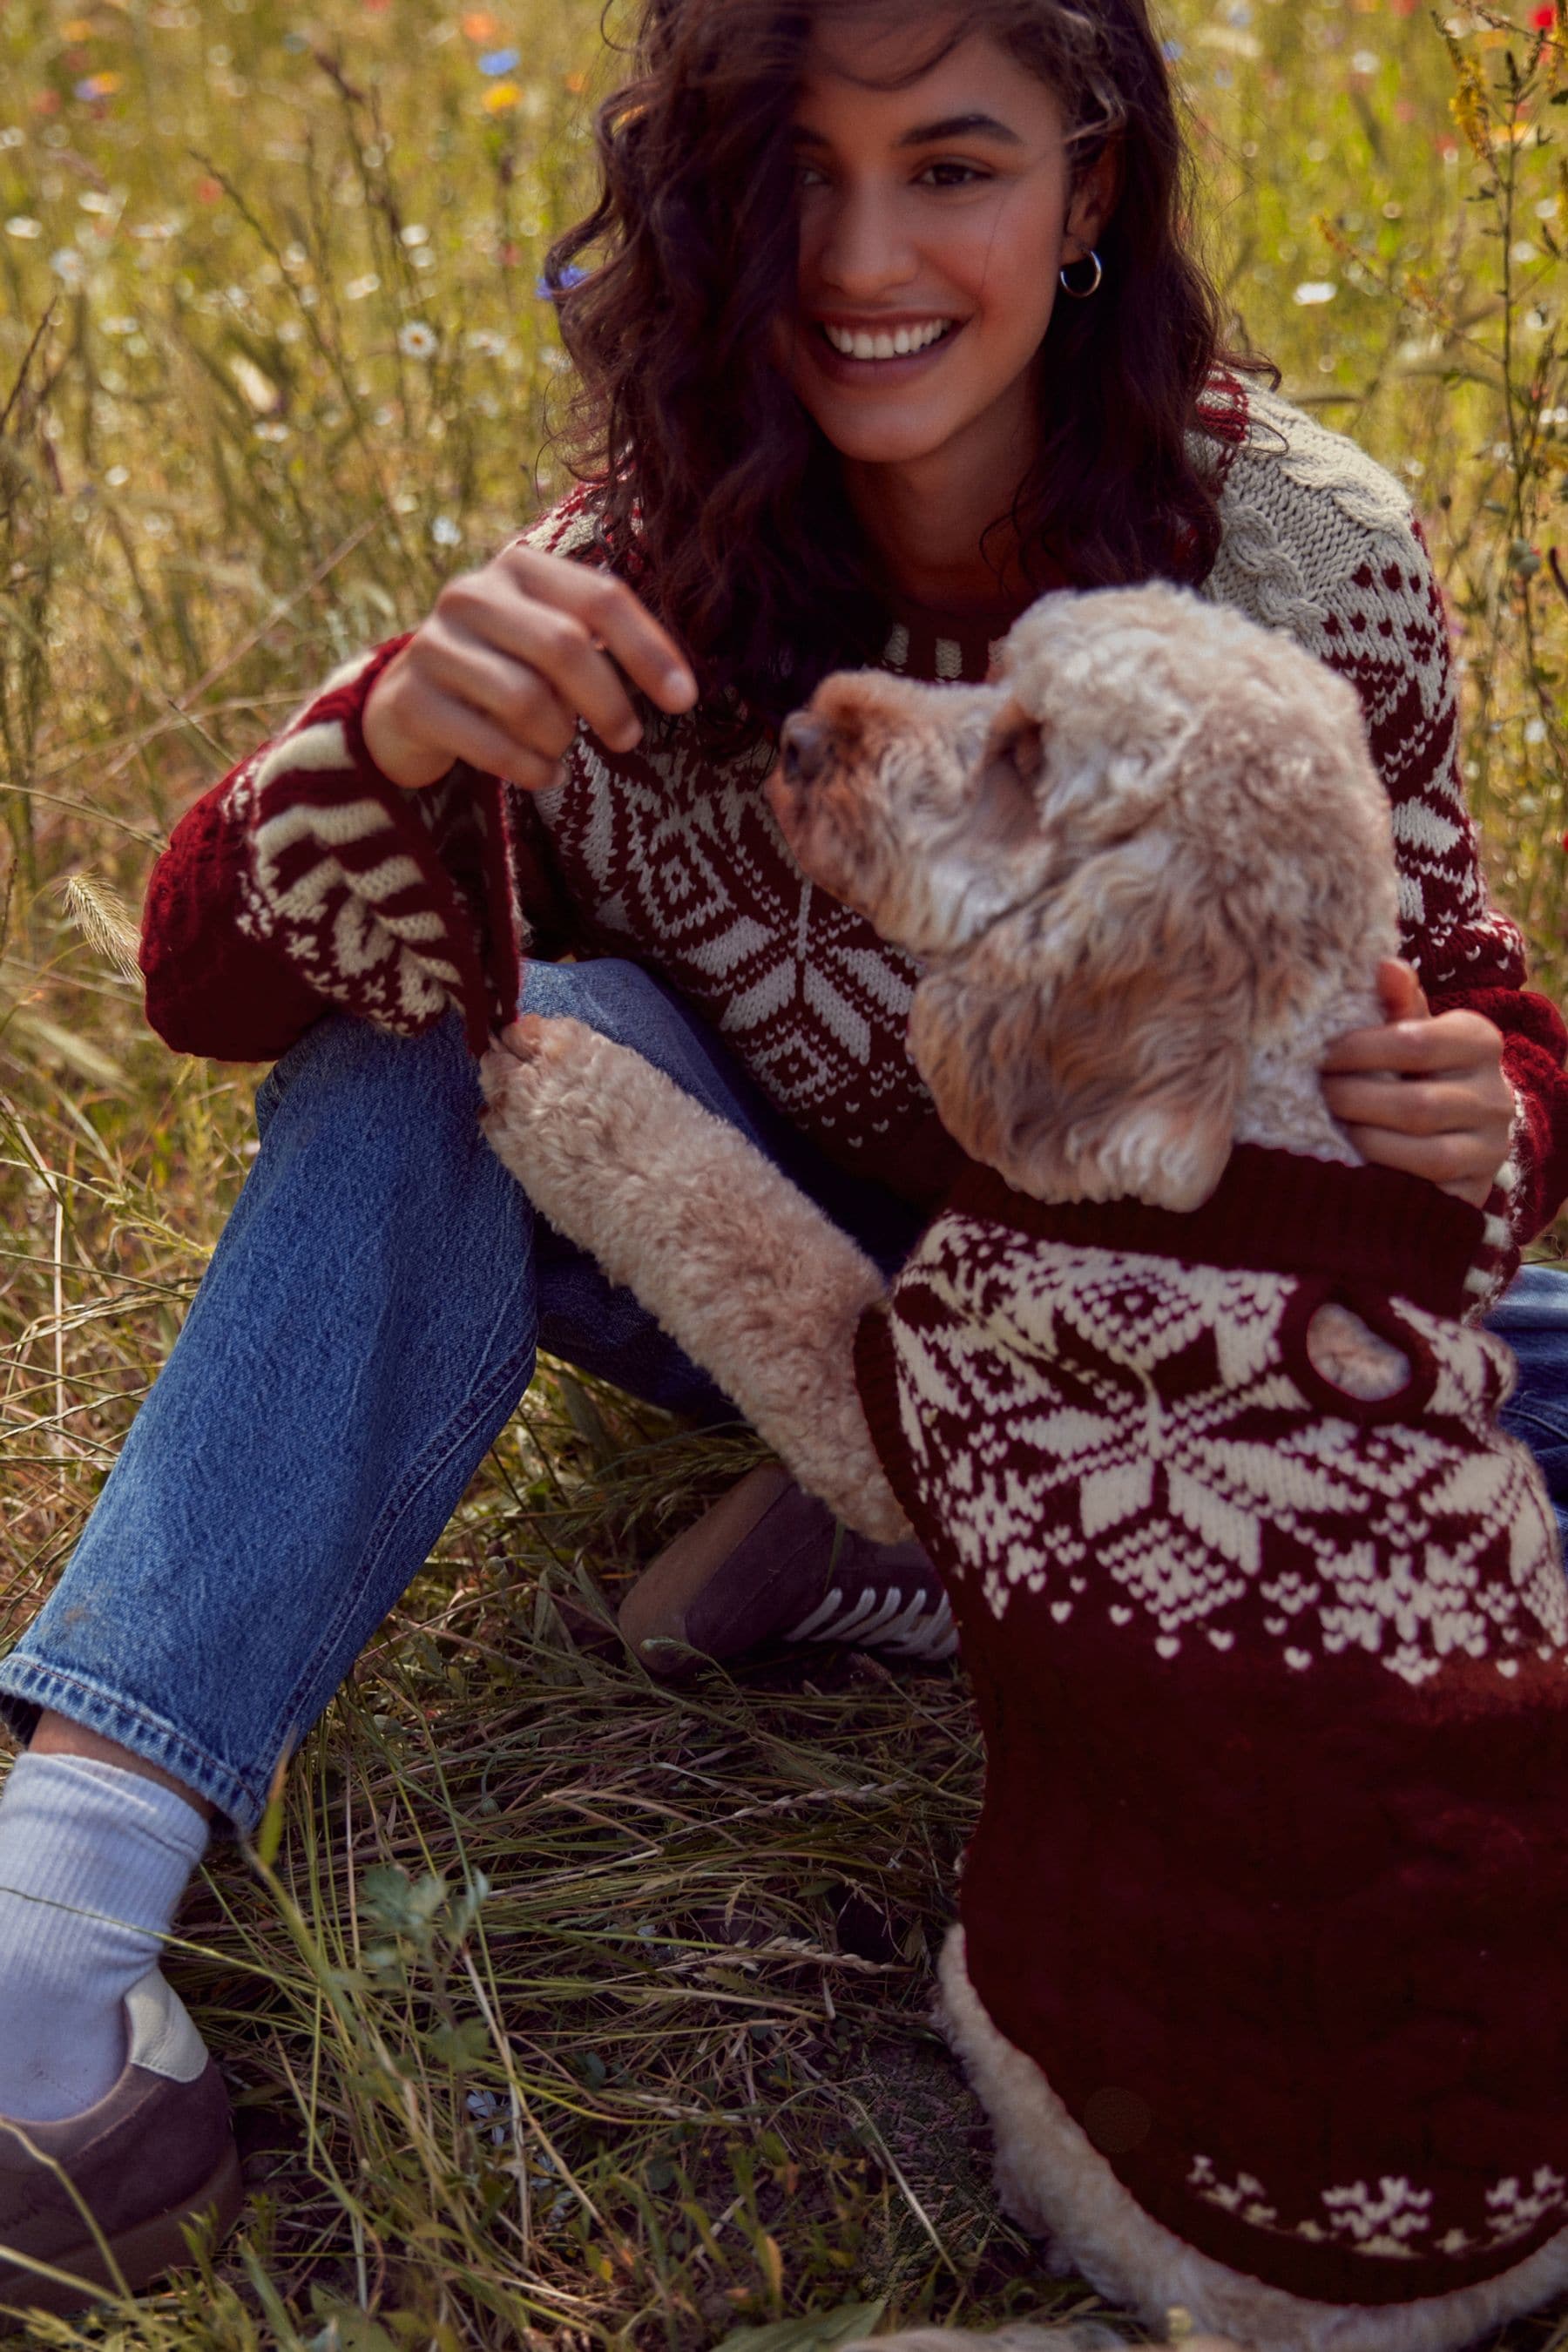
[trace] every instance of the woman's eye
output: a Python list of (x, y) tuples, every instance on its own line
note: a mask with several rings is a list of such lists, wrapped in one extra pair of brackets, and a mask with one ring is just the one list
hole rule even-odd
[(989, 176), (975, 167), (957, 162), (940, 162), (928, 165), (921, 176), (922, 183), (938, 187), (958, 187), (976, 183)]

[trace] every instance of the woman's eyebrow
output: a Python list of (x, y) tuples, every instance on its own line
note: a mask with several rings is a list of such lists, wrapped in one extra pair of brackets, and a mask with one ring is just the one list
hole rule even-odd
[[(996, 119), (983, 113), (973, 112), (952, 116), (913, 127), (900, 135), (893, 144), (900, 149), (920, 147), (962, 137), (982, 135), (1007, 144), (1021, 145), (1025, 143), (1018, 134)], [(823, 133), (803, 126), (795, 128), (794, 136), (796, 145), (824, 147), (832, 143)]]

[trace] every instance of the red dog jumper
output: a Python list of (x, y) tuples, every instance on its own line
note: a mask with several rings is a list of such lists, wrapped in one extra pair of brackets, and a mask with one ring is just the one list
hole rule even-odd
[[(994, 2027), (1030, 2059), (1148, 2214), (1226, 2265), (1316, 2301), (1375, 2304), (1441, 2294), (1510, 2268), (1568, 2224), (1568, 1611), (1556, 1527), (1532, 1461), (1495, 1423), (1512, 1377), (1506, 1348), (1460, 1319), (1486, 1225), (1479, 1213), (1412, 1177), (1238, 1146), (1212, 1201), (1188, 1216), (1123, 1202), (1053, 1207), (1022, 1196), (989, 1169), (969, 1170), (856, 1341), (860, 1392), (889, 1477), (949, 1587), (986, 1740), (985, 1802), (960, 1889), (969, 1979)], [(1303, 1343), (1310, 1315), (1329, 1297), (1350, 1306), (1409, 1360), (1406, 1388), (1376, 1403), (1346, 1396), (1313, 1369)]]

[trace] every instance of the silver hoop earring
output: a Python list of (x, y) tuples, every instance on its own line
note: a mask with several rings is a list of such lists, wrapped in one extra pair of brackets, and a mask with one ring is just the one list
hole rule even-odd
[(1086, 285), (1074, 285), (1069, 281), (1067, 265), (1058, 270), (1058, 280), (1063, 292), (1075, 299), (1088, 299), (1099, 291), (1103, 280), (1104, 273), (1103, 265), (1097, 251), (1092, 251), (1088, 257), (1093, 272), (1091, 280)]

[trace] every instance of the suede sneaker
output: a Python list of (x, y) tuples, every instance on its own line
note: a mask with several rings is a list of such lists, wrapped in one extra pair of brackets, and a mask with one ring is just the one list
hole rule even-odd
[(914, 1540), (878, 1545), (840, 1523), (825, 1503), (805, 1494), (780, 1465), (763, 1464), (750, 1473), (649, 1562), (619, 1608), (622, 1635), (650, 1672), (669, 1679), (691, 1669), (701, 1657), (725, 1661), (773, 1643), (831, 1643), (928, 1663), (949, 1659), (958, 1644), (948, 1599), (924, 1549)]
[[(153, 1970), (127, 1996), (128, 2054), (121, 2077), (101, 2100), (80, 2115), (52, 2123), (0, 2122), (0, 2306), (66, 2313), (95, 2300), (95, 2290), (122, 2284), (133, 2294), (188, 2259), (182, 2226), (201, 2214), (215, 2214), (220, 2233), (233, 2226), (244, 2195), (228, 2100), (220, 2076), (184, 2008), (159, 1971)], [(92, 2234), (94, 2223), (119, 2269), (120, 2282)], [(47, 2276), (18, 2257), (66, 2276)], [(0, 2315), (0, 2329), (16, 2325)]]

